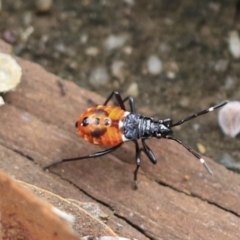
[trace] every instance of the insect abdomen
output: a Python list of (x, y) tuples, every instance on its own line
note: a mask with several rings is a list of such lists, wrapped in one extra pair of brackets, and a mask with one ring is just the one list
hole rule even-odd
[(104, 106), (100, 105), (95, 107), (90, 108), (81, 114), (76, 124), (77, 130), (80, 135), (86, 140), (91, 143), (96, 144), (108, 146), (116, 145), (122, 142), (123, 138), (122, 121), (124, 120), (126, 113), (125, 111), (118, 107), (108, 106)]

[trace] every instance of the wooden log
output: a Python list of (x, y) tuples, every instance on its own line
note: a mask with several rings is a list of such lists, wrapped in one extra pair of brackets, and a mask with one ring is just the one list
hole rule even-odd
[(80, 239), (67, 223), (61, 219), (55, 214), (52, 206), (41, 201), (31, 194), (26, 190), (5, 174), (0, 171), (0, 190), (1, 194), (0, 201), (0, 212), (1, 210), (0, 221), (1, 225), (0, 232), (0, 239), (41, 239), (52, 240), (50, 239), (62, 240), (67, 239), (76, 240)]
[[(63, 82), (67, 90), (66, 95), (62, 95), (58, 77), (47, 72), (36, 64), (21, 59), (17, 59), (23, 70), (23, 79), (16, 91), (8, 94), (4, 97), (7, 104), (1, 108), (0, 120), (1, 124), (0, 133), (0, 144), (15, 154), (21, 155), (25, 162), (18, 171), (24, 173), (17, 176), (21, 180), (27, 178), (25, 174), (31, 163), (31, 169), (28, 173), (28, 182), (41, 186), (41, 181), (46, 181), (45, 186), (55, 184), (50, 188), (54, 192), (61, 192), (60, 188), (65, 189), (63, 195), (80, 200), (82, 193), (108, 208), (115, 216), (115, 221), (110, 227), (123, 237), (143, 239), (239, 239), (240, 231), (239, 227), (240, 221), (240, 198), (239, 175), (228, 170), (208, 158), (206, 160), (214, 172), (213, 176), (209, 175), (198, 161), (188, 152), (175, 142), (154, 139), (148, 142), (158, 159), (157, 165), (153, 165), (143, 156), (139, 179), (139, 187), (138, 191), (133, 191), (133, 172), (135, 168), (134, 155), (135, 151), (133, 143), (126, 143), (117, 151), (99, 158), (66, 163), (51, 168), (49, 173), (42, 170), (43, 166), (55, 160), (85, 155), (101, 149), (86, 142), (77, 135), (74, 125), (80, 113), (90, 106), (89, 99), (101, 104), (105, 100), (96, 94), (80, 88), (71, 82)], [(6, 162), (1, 164), (5, 171), (11, 174), (13, 173), (14, 159), (9, 155), (12, 160), (8, 165), (8, 157), (2, 158)], [(120, 233), (116, 231), (118, 220), (124, 220), (125, 224)], [(47, 181), (59, 181), (60, 187), (55, 183)], [(39, 182), (35, 179), (39, 176)], [(78, 191), (80, 196), (76, 196)]]

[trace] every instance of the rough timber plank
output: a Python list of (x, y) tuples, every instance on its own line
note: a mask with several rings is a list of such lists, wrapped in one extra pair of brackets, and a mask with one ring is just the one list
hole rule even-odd
[[(132, 143), (126, 144), (112, 155), (107, 155), (101, 158), (63, 164), (51, 169), (54, 173), (40, 172), (45, 176), (52, 176), (56, 173), (66, 180), (66, 184), (72, 183), (95, 199), (110, 207), (116, 215), (124, 219), (130, 224), (138, 229), (147, 237), (154, 239), (238, 239), (240, 232), (239, 226), (240, 222), (240, 188), (239, 184), (240, 176), (231, 172), (209, 159), (206, 160), (214, 171), (214, 176), (209, 176), (204, 170), (187, 151), (183, 151), (180, 146), (170, 141), (161, 141), (161, 148), (159, 148), (159, 142), (151, 141), (151, 146), (159, 160), (158, 164), (154, 166), (144, 157), (139, 176), (139, 191), (132, 191), (132, 173), (134, 169), (134, 151)], [(67, 94), (62, 97), (57, 77), (48, 73), (38, 65), (19, 59), (19, 63), (23, 68), (23, 80), (15, 92), (10, 93), (5, 96), (7, 103), (1, 110), (0, 119), (1, 124), (0, 133), (0, 144), (32, 159), (39, 171), (42, 171), (40, 167), (56, 159), (79, 156), (99, 150), (97, 146), (92, 145), (79, 138), (75, 132), (74, 124), (80, 112), (87, 108), (89, 99), (98, 102), (103, 102), (102, 98), (93, 93), (82, 89), (70, 82), (66, 82)], [(190, 177), (188, 181), (183, 180), (186, 174)], [(4, 170), (8, 172), (7, 165)], [(128, 236), (138, 238), (135, 235)], [(73, 198), (70, 194), (69, 198)]]
[[(21, 134), (16, 134), (14, 129), (17, 129), (18, 121), (15, 120), (14, 126), (9, 125), (8, 131), (10, 136), (14, 138), (16, 137), (16, 144), (13, 146), (10, 141), (4, 141), (1, 135), (0, 140), (3, 145), (0, 144), (0, 170), (2, 170), (9, 174), (13, 177), (20, 180), (30, 183), (59, 195), (65, 198), (70, 198), (75, 199), (81, 202), (90, 202), (97, 203), (94, 199), (87, 196), (86, 194), (69, 182), (61, 179), (60, 177), (54, 174), (46, 174), (46, 172), (42, 171), (42, 168), (36, 164), (30, 156), (23, 155), (21, 151), (21, 145), (19, 148), (19, 143), (22, 141), (26, 143), (31, 141), (25, 133), (25, 130), (20, 130)], [(114, 215), (114, 212), (108, 207), (101, 205), (101, 209), (109, 218), (107, 221), (107, 225), (113, 229), (118, 235), (129, 237), (134, 236), (138, 239), (149, 239), (136, 229), (130, 225), (124, 220)], [(6, 124), (11, 118), (13, 121), (14, 117), (9, 117), (9, 114), (14, 114), (15, 111), (19, 113), (23, 121), (28, 121), (27, 116), (31, 116), (25, 111), (17, 108), (12, 107), (12, 112), (7, 110), (5, 113), (5, 117), (7, 118)], [(0, 48), (3, 52), (7, 53), (11, 53), (9, 45), (5, 44), (0, 41)], [(7, 105), (0, 109), (0, 115), (4, 113), (3, 109), (10, 106)], [(37, 119), (36, 125), (41, 124), (37, 118), (33, 116), (33, 119)], [(1, 122), (1, 129), (5, 128), (3, 122)], [(54, 149), (54, 146), (50, 143), (49, 147)], [(37, 143), (41, 148), (41, 142)], [(31, 129), (35, 132), (34, 128)], [(10, 146), (6, 143), (10, 143)], [(42, 143), (44, 144), (44, 139)]]
[(9, 239), (13, 240), (22, 239), (28, 239), (63, 240), (67, 239), (72, 240), (81, 240), (67, 223), (58, 217), (53, 211), (52, 206), (41, 201), (20, 185), (5, 174), (0, 171), (0, 191), (1, 195), (0, 202), (0, 209), (1, 213), (0, 218), (1, 228), (0, 235), (0, 239), (6, 240)]

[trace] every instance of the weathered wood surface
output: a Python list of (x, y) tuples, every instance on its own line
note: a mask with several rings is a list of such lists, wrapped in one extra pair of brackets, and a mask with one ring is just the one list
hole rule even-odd
[[(0, 209), (1, 213), (0, 218), (0, 239), (3, 240), (28, 239), (63, 240), (69, 239), (70, 240), (78, 240), (80, 239), (70, 226), (68, 225), (54, 213), (53, 207), (45, 202), (41, 201), (33, 195), (32, 195), (23, 187), (4, 173), (0, 171)], [(92, 217), (87, 214), (83, 214), (85, 215), (92, 220)]]
[[(209, 175), (196, 159), (179, 145), (167, 140), (148, 141), (159, 162), (154, 166), (143, 156), (139, 179), (139, 190), (133, 191), (134, 152), (135, 152), (133, 143), (126, 143), (118, 151), (100, 158), (62, 164), (50, 169), (50, 172), (44, 172), (41, 167), (57, 159), (81, 156), (101, 149), (84, 141), (76, 134), (74, 125), (80, 113), (89, 106), (89, 99), (101, 104), (104, 100), (96, 94), (80, 88), (71, 82), (66, 82), (67, 95), (62, 96), (58, 78), (37, 65), (21, 59), (17, 59), (23, 70), (23, 79), (15, 92), (8, 93), (4, 97), (7, 104), (0, 109), (0, 168), (19, 179), (51, 191), (64, 197), (71, 198), (83, 201), (91, 199), (104, 204), (103, 209), (107, 211), (111, 219), (109, 226), (120, 235), (126, 237), (133, 237), (140, 239), (239, 239), (240, 233), (240, 185), (240, 176), (228, 170), (207, 158), (206, 159), (214, 173), (213, 177)], [(1, 43), (0, 50), (5, 52), (10, 50)], [(188, 181), (184, 180), (185, 174), (190, 177)]]

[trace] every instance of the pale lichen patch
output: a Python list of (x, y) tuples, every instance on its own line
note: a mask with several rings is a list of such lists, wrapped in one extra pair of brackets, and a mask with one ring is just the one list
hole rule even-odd
[(22, 70), (18, 63), (16, 61), (11, 55), (3, 53), (0, 53), (0, 92), (6, 92), (15, 89), (16, 87), (20, 82), (22, 74)]

